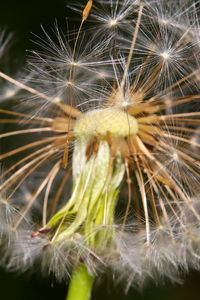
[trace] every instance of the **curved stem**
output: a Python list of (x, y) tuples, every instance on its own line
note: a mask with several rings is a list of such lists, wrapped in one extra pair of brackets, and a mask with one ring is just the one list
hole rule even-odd
[(74, 269), (71, 279), (66, 300), (89, 300), (91, 299), (92, 285), (93, 287), (94, 277), (90, 274), (89, 274), (87, 269), (85, 265), (83, 264), (81, 264)]

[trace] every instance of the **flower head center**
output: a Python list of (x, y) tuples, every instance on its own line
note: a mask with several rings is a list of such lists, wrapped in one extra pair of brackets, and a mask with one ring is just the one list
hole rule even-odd
[(120, 136), (125, 137), (129, 135), (136, 135), (138, 131), (138, 124), (137, 120), (126, 112), (122, 110), (114, 108), (107, 108), (103, 109), (99, 109), (88, 112), (83, 115), (75, 122), (74, 129), (75, 136), (92, 136), (90, 135), (97, 136), (105, 136), (110, 133), (112, 136)]

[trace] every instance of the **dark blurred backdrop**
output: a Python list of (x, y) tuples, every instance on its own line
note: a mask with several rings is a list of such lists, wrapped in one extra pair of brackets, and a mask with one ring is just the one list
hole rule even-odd
[[(6, 28), (8, 32), (14, 33), (14, 43), (9, 57), (8, 64), (11, 69), (12, 61), (15, 66), (22, 63), (26, 56), (26, 49), (33, 49), (38, 46), (31, 41), (35, 39), (33, 33), (40, 36), (42, 33), (41, 24), (46, 29), (53, 27), (57, 18), (59, 26), (66, 32), (66, 17), (70, 18), (69, 27), (72, 28), (78, 23), (79, 17), (66, 7), (66, 3), (73, 3), (73, 0), (69, 1), (63, 0), (36, 0), (32, 1), (18, 0), (1, 0), (0, 7), (0, 28)], [(109, 279), (99, 280), (95, 287), (92, 300), (108, 299), (123, 300), (152, 300), (196, 300), (200, 299), (200, 274), (195, 273), (191, 273), (190, 276), (185, 276), (183, 285), (173, 285), (167, 282), (162, 286), (156, 286), (151, 282), (140, 292), (133, 289), (125, 296), (123, 286), (118, 285)], [(60, 300), (65, 299), (67, 288), (67, 283), (59, 284), (52, 279), (44, 278), (35, 271), (32, 275), (28, 274), (23, 274), (7, 273), (0, 268), (0, 300), (48, 300), (55, 299)], [(84, 0), (79, 1), (84, 3)]]

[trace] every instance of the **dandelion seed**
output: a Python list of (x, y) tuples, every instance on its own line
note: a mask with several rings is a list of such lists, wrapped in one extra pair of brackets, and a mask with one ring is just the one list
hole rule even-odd
[(1, 29), (0, 30), (0, 58), (2, 58), (5, 53), (12, 38), (12, 34), (6, 34), (6, 31)]
[(166, 60), (169, 59), (170, 56), (168, 52), (167, 54), (166, 50), (165, 52), (161, 53), (161, 56), (164, 57), (162, 58)]
[[(179, 269), (187, 272), (190, 267), (200, 269), (199, 223), (200, 219), (199, 197), (200, 189), (199, 98), (199, 24), (195, 2), (135, 1), (127, 0), (123, 2), (113, 0), (94, 4), (90, 0), (83, 9), (78, 32), (73, 44), (56, 27), (57, 43), (44, 31), (47, 42), (40, 39), (38, 43), (45, 48), (46, 54), (36, 54), (29, 65), (34, 71), (33, 79), (25, 84), (0, 72), (1, 78), (27, 92), (31, 99), (23, 103), (25, 112), (0, 109), (1, 123), (15, 125), (14, 131), (1, 133), (0, 138), (23, 137), (21, 143), (0, 154), (0, 159), (7, 164), (1, 175), (0, 193), (5, 196), (3, 203), (17, 211), (11, 225), (5, 222), (9, 232), (12, 226), (12, 237), (9, 244), (9, 253), (6, 257), (7, 267), (13, 269), (27, 269), (40, 260), (42, 271), (55, 274), (58, 280), (64, 280), (73, 271), (69, 297), (82, 298), (73, 288), (74, 280), (84, 279), (89, 295), (94, 276), (110, 268), (121, 279), (125, 280), (128, 289), (130, 285), (141, 286), (149, 278), (167, 277), (173, 281), (179, 281)], [(94, 28), (83, 28), (94, 19)], [(0, 216), (4, 220), (6, 213)]]

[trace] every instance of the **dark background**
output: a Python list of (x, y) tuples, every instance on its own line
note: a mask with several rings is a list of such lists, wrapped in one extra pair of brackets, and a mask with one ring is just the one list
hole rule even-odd
[[(54, 26), (56, 18), (59, 24), (65, 32), (66, 22), (66, 17), (70, 18), (69, 27), (73, 28), (81, 18), (70, 10), (66, 8), (66, 3), (73, 3), (73, 0), (69, 1), (63, 0), (37, 0), (31, 1), (17, 0), (1, 0), (0, 9), (0, 28), (6, 28), (8, 32), (14, 33), (14, 41), (8, 62), (10, 69), (13, 63), (16, 66), (22, 63), (26, 56), (26, 49), (34, 49), (38, 46), (31, 41), (35, 39), (32, 33), (40, 36), (42, 33), (41, 24), (46, 29)], [(123, 300), (144, 300), (148, 299), (159, 300), (195, 300), (200, 299), (200, 275), (196, 273), (192, 273), (185, 277), (185, 283), (182, 285), (173, 285), (167, 282), (162, 286), (157, 286), (153, 283), (149, 282), (146, 287), (140, 292), (133, 289), (125, 296), (123, 286), (115, 283), (108, 279), (100, 280), (96, 284), (93, 294), (92, 300), (108, 299)], [(7, 273), (0, 269), (0, 300), (9, 300), (13, 299), (20, 300), (47, 300), (56, 299), (60, 300), (65, 299), (67, 288), (66, 283), (60, 284), (56, 283), (55, 280), (43, 277), (35, 271), (32, 275), (28, 274), (23, 274)], [(83, 2), (83, 0), (78, 1)]]

